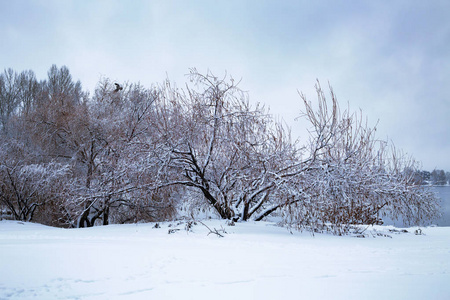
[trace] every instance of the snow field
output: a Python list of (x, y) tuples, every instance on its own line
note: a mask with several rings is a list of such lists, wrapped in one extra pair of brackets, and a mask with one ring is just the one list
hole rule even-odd
[[(365, 239), (349, 236), (339, 237), (330, 235), (293, 232), (266, 222), (249, 222), (228, 226), (223, 221), (209, 220), (204, 223), (211, 229), (225, 229), (224, 238), (209, 233), (208, 229), (199, 223), (193, 227), (191, 233), (185, 230), (185, 223), (161, 223), (161, 228), (153, 228), (155, 224), (115, 225), (82, 229), (58, 229), (35, 224), (10, 221), (0, 221), (0, 299), (450, 299), (450, 227), (431, 227), (423, 229), (424, 235), (414, 235), (414, 228), (408, 229), (409, 233), (393, 233), (388, 231), (394, 227), (382, 226), (368, 229)], [(169, 235), (169, 229), (181, 229)]]

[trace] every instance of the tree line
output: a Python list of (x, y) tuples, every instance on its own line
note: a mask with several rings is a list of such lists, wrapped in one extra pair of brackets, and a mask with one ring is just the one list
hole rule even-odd
[(431, 172), (423, 170), (421, 171), (417, 171), (415, 176), (417, 184), (430, 185), (441, 186), (446, 185), (450, 185), (450, 172), (447, 172), (441, 169), (435, 169)]
[(384, 216), (403, 219), (415, 224), (431, 220), (439, 215), (438, 201), (434, 193), (416, 182), (417, 163), (387, 142), (375, 137), (376, 128), (369, 126), (362, 114), (340, 109), (336, 96), (331, 87), (328, 100), (318, 81), (316, 85), (317, 101), (311, 102), (301, 93), (299, 103), (303, 108), (299, 116), (309, 122), (309, 135), (303, 144), (292, 138), (289, 129), (270, 115), (264, 105), (251, 103), (248, 96), (231, 76), (218, 77), (209, 72), (203, 74), (194, 69), (190, 70), (185, 88), (179, 88), (168, 80), (148, 88), (136, 83), (116, 84), (107, 78), (100, 79), (92, 95), (84, 91), (80, 82), (73, 80), (68, 68), (52, 65), (45, 80), (37, 80), (33, 71), (17, 72), (9, 68), (0, 75), (0, 200), (2, 212), (17, 220), (33, 221), (55, 226), (78, 227), (170, 219), (181, 213), (191, 215), (207, 212), (231, 221), (261, 220), (272, 215), (280, 216), (283, 223), (300, 229), (331, 230), (338, 233), (347, 231), (351, 224), (380, 224)]

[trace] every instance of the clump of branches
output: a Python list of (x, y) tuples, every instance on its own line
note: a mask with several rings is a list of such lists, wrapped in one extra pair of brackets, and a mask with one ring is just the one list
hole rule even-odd
[(300, 228), (307, 227), (317, 230), (329, 230), (339, 234), (347, 232), (352, 225), (366, 224), (371, 225), (383, 223), (382, 216), (388, 216), (394, 219), (400, 217), (411, 224), (420, 224), (440, 216), (436, 195), (426, 187), (414, 184), (414, 170), (417, 170), (417, 163), (411, 158), (406, 157), (391, 144), (375, 137), (376, 127), (369, 127), (361, 112), (353, 113), (348, 110), (341, 111), (336, 96), (330, 86), (331, 101), (328, 101), (318, 81), (316, 85), (318, 109), (301, 94), (305, 109), (302, 115), (311, 125), (308, 153), (310, 161), (308, 172), (301, 174), (298, 186), (302, 191), (307, 181), (309, 190), (304, 195), (304, 199), (286, 207), (283, 212), (286, 223)]
[(189, 74), (189, 83), (183, 88), (179, 88), (169, 81), (147, 88), (137, 84), (112, 82), (108, 79), (101, 79), (92, 97), (82, 90), (80, 81), (74, 82), (67, 67), (51, 67), (47, 80), (38, 82), (31, 70), (18, 74), (9, 69), (0, 75), (0, 139), (6, 142), (0, 143), (0, 203), (16, 220), (35, 220), (61, 226), (85, 227), (107, 224), (171, 219), (183, 208), (192, 213), (212, 213), (231, 222), (252, 220), (259, 221), (275, 214), (282, 215), (284, 224), (301, 229), (330, 230), (338, 234), (345, 233), (352, 225), (381, 223), (383, 216), (402, 219), (413, 224), (419, 224), (437, 217), (439, 210), (437, 197), (425, 187), (415, 184), (416, 163), (403, 155), (389, 143), (375, 138), (376, 128), (369, 126), (362, 113), (341, 109), (331, 86), (328, 100), (318, 81), (316, 85), (317, 101), (312, 102), (300, 93), (303, 112), (299, 117), (309, 124), (309, 139), (302, 145), (292, 139), (290, 131), (271, 116), (263, 105), (250, 102), (248, 95), (239, 88), (240, 83), (229, 76), (218, 77), (210, 72), (203, 74), (192, 68)]

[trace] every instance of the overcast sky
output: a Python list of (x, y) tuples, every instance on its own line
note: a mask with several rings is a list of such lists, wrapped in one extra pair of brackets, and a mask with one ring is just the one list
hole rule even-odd
[(0, 67), (18, 70), (33, 69), (39, 79), (44, 79), (51, 64), (67, 65), (75, 80), (80, 80), (84, 88), (92, 92), (99, 79), (105, 77), (121, 82), (140, 82), (146, 86), (161, 82), (168, 77), (180, 86), (184, 84), (189, 68), (195, 67), (203, 73), (208, 69), (217, 75), (227, 73), (238, 79), (242, 78), (241, 88), (249, 91), (251, 101), (265, 103), (274, 115), (285, 120), (295, 134), (302, 135), (301, 124), (294, 121), (302, 106), (297, 91), (301, 91), (311, 100), (315, 100), (314, 85), (317, 78), (325, 89), (330, 82), (342, 106), (357, 110), (361, 109), (372, 125), (378, 124), (378, 137), (392, 140), (396, 146), (422, 162), (424, 169), (450, 169), (450, 1), (242, 1), (60, 1), (44, 1), (0, 0)]

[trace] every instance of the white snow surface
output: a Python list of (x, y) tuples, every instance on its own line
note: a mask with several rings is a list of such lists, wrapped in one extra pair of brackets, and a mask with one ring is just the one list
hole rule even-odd
[[(209, 233), (208, 229), (198, 222), (189, 233), (185, 229), (185, 222), (174, 222), (160, 223), (160, 228), (153, 228), (156, 223), (125, 225), (114, 225), (82, 229), (58, 229), (37, 224), (12, 221), (0, 221), (0, 299), (228, 299), (450, 299), (450, 227), (433, 227), (423, 228), (423, 235), (414, 235), (415, 228), (409, 228), (407, 233), (393, 233), (388, 226), (368, 227), (365, 239), (352, 236), (337, 236), (294, 231), (290, 233), (287, 229), (268, 222), (247, 222), (228, 227), (224, 221), (216, 220), (203, 221), (211, 229), (225, 229), (224, 238)], [(168, 235), (168, 229), (181, 229)]]

